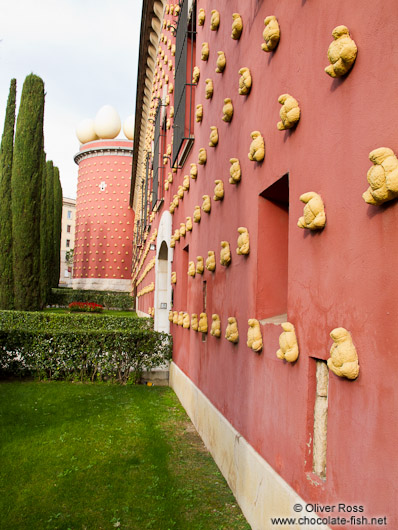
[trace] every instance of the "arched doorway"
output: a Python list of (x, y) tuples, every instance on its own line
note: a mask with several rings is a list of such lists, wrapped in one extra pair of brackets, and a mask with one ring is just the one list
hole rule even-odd
[(170, 309), (170, 283), (171, 271), (169, 271), (169, 250), (166, 241), (162, 241), (158, 254), (156, 271), (155, 294), (155, 319), (154, 326), (155, 330), (169, 333), (170, 329), (170, 324), (168, 318), (168, 313)]

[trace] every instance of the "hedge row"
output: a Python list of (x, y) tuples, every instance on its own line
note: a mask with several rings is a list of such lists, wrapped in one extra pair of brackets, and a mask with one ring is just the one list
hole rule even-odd
[[(129, 379), (138, 380), (142, 372), (163, 365), (171, 358), (172, 340), (170, 335), (148, 329), (148, 319), (123, 318), (86, 315), (51, 315), (49, 322), (52, 328), (46, 327), (45, 322), (48, 316), (38, 313), (28, 313), (5, 311), (0, 313), (0, 376), (21, 376), (32, 375), (41, 379), (51, 379), (94, 380), (98, 379), (113, 380), (125, 384)], [(103, 328), (92, 329), (93, 324), (103, 320), (118, 320), (131, 322), (129, 328), (112, 328), (111, 323), (102, 322)], [(91, 330), (88, 325), (86, 319), (91, 319)], [(132, 321), (137, 325), (131, 326)], [(41, 319), (37, 316), (46, 317)]]
[(134, 304), (134, 299), (128, 293), (124, 293), (108, 291), (78, 290), (72, 289), (65, 289), (53, 288), (48, 300), (48, 305), (53, 306), (66, 307), (73, 302), (93, 302), (101, 305), (108, 309), (129, 310), (133, 308)]

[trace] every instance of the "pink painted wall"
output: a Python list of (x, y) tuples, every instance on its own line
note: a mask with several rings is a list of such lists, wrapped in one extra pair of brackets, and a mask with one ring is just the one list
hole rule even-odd
[[(129, 279), (131, 274), (131, 242), (134, 220), (134, 212), (129, 206), (129, 189), (131, 176), (132, 156), (108, 155), (103, 155), (99, 152), (94, 156), (82, 159), (79, 164), (76, 208), (77, 212), (74, 262), (74, 278)], [(99, 140), (81, 145), (80, 152), (94, 148), (123, 147), (132, 148), (133, 142), (120, 140)]]
[[(223, 336), (228, 316), (237, 317), (241, 340), (237, 346), (208, 335), (203, 342), (201, 334), (173, 325), (174, 361), (278, 473), (308, 502), (363, 504), (365, 517), (388, 516), (389, 528), (398, 528), (396, 501), (398, 468), (396, 441), (398, 436), (397, 407), (398, 279), (398, 206), (396, 200), (381, 207), (368, 206), (361, 197), (367, 186), (366, 174), (371, 164), (367, 155), (375, 148), (386, 146), (398, 153), (398, 9), (395, 1), (278, 1), (198, 0), (198, 7), (206, 10), (206, 25), (198, 28), (196, 48), (200, 75), (195, 102), (204, 104), (203, 122), (195, 125), (195, 144), (184, 167), (175, 176), (162, 208), (167, 208), (200, 148), (207, 147), (208, 160), (173, 215), (173, 230), (190, 215), (205, 193), (213, 196), (214, 179), (223, 179), (226, 194), (223, 202), (212, 202), (211, 214), (202, 213), (202, 221), (176, 245), (173, 266), (178, 278), (174, 296), (174, 310), (199, 313), (203, 310), (204, 281), (207, 289), (206, 310), (210, 326), (212, 312), (221, 316)], [(360, 374), (356, 381), (342, 380), (330, 372), (327, 448), (327, 479), (321, 482), (311, 471), (316, 358), (327, 360), (332, 342), (328, 333), (338, 326), (350, 331), (359, 356)], [(263, 319), (282, 312), (285, 306), (288, 320), (295, 325), (301, 357), (293, 366), (275, 358), (281, 326), (262, 325), (264, 348), (259, 356), (246, 347), (247, 319)], [(346, 24), (359, 50), (354, 68), (344, 79), (333, 80), (324, 72), (333, 27)], [(321, 233), (310, 233), (296, 227), (303, 208), (299, 195), (314, 190), (325, 200), (327, 226)], [(260, 193), (289, 172), (289, 219), (265, 208)], [(289, 92), (299, 101), (302, 115), (296, 130), (288, 132), (278, 131), (279, 111), (278, 95)], [(268, 54), (261, 50), (265, 16), (276, 15), (281, 29), (281, 40), (275, 52)], [(205, 272), (203, 276), (187, 277), (187, 262), (206, 255), (208, 250), (217, 251), (216, 273)], [(249, 162), (250, 132), (260, 130), (266, 142), (266, 155), (263, 163)], [(235, 254), (238, 226), (248, 227), (252, 251), (247, 258)], [(254, 83), (249, 97), (238, 95), (238, 69), (249, 66)], [(236, 186), (229, 185), (229, 158), (239, 157), (242, 169), (242, 182)], [(230, 39), (233, 12), (241, 13), (245, 26), (240, 41)], [(218, 262), (221, 240), (230, 241), (233, 262), (227, 269)], [(223, 99), (228, 97), (233, 98), (234, 116), (230, 125), (222, 121)], [(217, 51), (224, 50), (228, 62), (224, 74), (215, 74)], [(217, 8), (222, 19), (218, 32), (210, 31), (210, 10)], [(218, 126), (219, 144), (215, 149), (208, 146), (211, 125)], [(215, 82), (213, 99), (205, 100), (205, 79), (209, 77)], [(201, 43), (209, 42), (210, 56), (207, 63), (200, 60)], [(152, 224), (156, 227), (163, 209)]]

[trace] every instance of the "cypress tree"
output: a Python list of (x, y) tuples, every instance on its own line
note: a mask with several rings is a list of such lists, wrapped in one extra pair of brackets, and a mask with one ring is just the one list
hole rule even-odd
[(23, 87), (16, 129), (12, 173), (12, 218), (14, 281), (14, 305), (17, 310), (36, 310), (40, 308), (40, 207), (42, 175), (43, 129), (44, 107), (44, 82), (37, 76), (31, 73), (25, 80)]
[(55, 261), (54, 228), (54, 206), (55, 208), (54, 199), (54, 167), (52, 161), (47, 161), (46, 166), (46, 198), (47, 210), (46, 214), (47, 220), (47, 243), (49, 267), (48, 278), (48, 289), (50, 290), (54, 285), (53, 281), (55, 274)]
[(41, 168), (42, 174), (41, 202), (40, 221), (40, 287), (41, 307), (44, 307), (47, 301), (50, 288), (50, 284), (49, 277), (52, 257), (51, 252), (51, 242), (52, 230), (50, 235), (48, 212), (48, 203), (47, 180), (47, 172), (46, 155), (43, 149), (42, 156), (42, 164)]
[(63, 203), (62, 189), (60, 181), (59, 171), (58, 167), (54, 166), (54, 230), (53, 234), (54, 250), (54, 263), (55, 265), (54, 270), (53, 287), (58, 287), (60, 274), (60, 250), (61, 242), (62, 220), (62, 201)]
[(0, 309), (14, 309), (14, 292), (12, 250), (12, 226), (11, 203), (11, 182), (13, 151), (15, 120), (16, 96), (16, 79), (11, 79), (10, 88), (6, 111), (4, 126), (0, 150)]

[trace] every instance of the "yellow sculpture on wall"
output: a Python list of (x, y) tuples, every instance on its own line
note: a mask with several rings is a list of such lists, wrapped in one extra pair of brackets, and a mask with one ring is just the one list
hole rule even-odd
[(202, 206), (202, 210), (206, 213), (210, 213), (211, 209), (211, 200), (209, 195), (203, 195), (202, 197), (203, 201)]
[(365, 201), (369, 204), (375, 205), (379, 205), (398, 197), (398, 160), (393, 151), (389, 148), (381, 147), (370, 152), (369, 159), (375, 164), (367, 171), (367, 179), (369, 184), (369, 188), (362, 196)]
[(213, 251), (208, 251), (208, 256), (206, 260), (206, 269), (210, 271), (210, 272), (214, 272), (216, 268), (215, 252)]
[(179, 241), (180, 237), (180, 233), (178, 227), (176, 230), (175, 228), (174, 236), (173, 236), (175, 241)]
[(197, 180), (198, 170), (196, 163), (191, 163), (190, 176), (193, 180)]
[(259, 321), (255, 319), (248, 319), (248, 326), (249, 324), (247, 339), (247, 346), (257, 353), (261, 351), (263, 347), (263, 344), (261, 331)]
[(173, 203), (176, 208), (178, 207), (179, 203), (179, 198), (177, 194), (176, 193), (173, 197)]
[(250, 147), (250, 151), (248, 155), (249, 160), (254, 161), (260, 162), (264, 159), (265, 155), (265, 145), (263, 137), (259, 131), (254, 131), (251, 133), (252, 141)]
[(235, 317), (228, 317), (228, 324), (226, 330), (225, 338), (229, 341), (235, 344), (239, 342), (239, 337), (237, 321)]
[(185, 223), (180, 223), (180, 227), (179, 232), (180, 230), (180, 236), (185, 237), (186, 233), (186, 228)]
[(179, 185), (177, 190), (177, 194), (179, 198), (179, 199), (183, 199), (184, 195), (184, 189), (182, 185)]
[(190, 261), (188, 267), (188, 275), (192, 277), (195, 277), (196, 273), (196, 269), (194, 261)]
[(214, 147), (217, 146), (219, 139), (217, 126), (211, 126), (210, 129), (211, 129), (209, 141), (209, 145), (210, 147)]
[(333, 329), (330, 335), (334, 342), (331, 348), (330, 353), (331, 357), (327, 361), (328, 368), (338, 376), (341, 377), (345, 377), (349, 379), (356, 379), (359, 374), (358, 356), (350, 333), (343, 327)]
[(192, 218), (189, 216), (187, 217), (186, 218), (186, 230), (188, 231), (192, 231), (193, 226), (192, 222)]
[(299, 355), (299, 350), (294, 326), (290, 322), (286, 322), (281, 324), (283, 331), (279, 338), (279, 343), (280, 349), (276, 352), (276, 356), (281, 360), (285, 360), (291, 363), (296, 361)]
[(171, 310), (170, 309), (168, 318), (169, 322), (171, 322), (172, 324), (173, 320), (173, 311)]
[(201, 219), (201, 210), (199, 205), (196, 205), (194, 209), (193, 218), (195, 223), (199, 223)]
[(181, 310), (178, 314), (178, 319), (177, 324), (180, 326), (184, 325), (183, 324), (183, 318), (184, 312), (182, 311)]
[(171, 248), (175, 248), (175, 241), (174, 236), (172, 236), (170, 242), (170, 246)]
[(193, 84), (197, 84), (199, 82), (200, 76), (200, 70), (198, 66), (195, 66), (193, 69), (192, 78), (192, 82)]
[(325, 72), (333, 78), (340, 77), (346, 74), (352, 67), (355, 61), (357, 54), (357, 46), (350, 36), (348, 28), (343, 25), (335, 27), (332, 33), (334, 40), (330, 45), (327, 52), (328, 58), (331, 64), (325, 68)]
[(228, 266), (231, 262), (231, 255), (229, 243), (226, 241), (222, 241), (221, 243), (220, 262), (222, 266)]
[[(167, 179), (164, 182), (164, 187), (165, 191), (168, 191), (169, 189), (169, 183)], [(173, 207), (173, 212), (169, 212), (172, 213), (174, 212), (174, 204)]]
[(197, 104), (196, 107), (196, 112), (195, 114), (196, 122), (201, 122), (203, 118), (203, 105), (201, 104)]
[(265, 27), (263, 31), (263, 37), (265, 42), (261, 46), (262, 50), (266, 52), (270, 52), (274, 50), (278, 44), (280, 39), (280, 30), (278, 22), (276, 16), (269, 16), (265, 18), (264, 23)]
[(213, 199), (215, 201), (219, 201), (223, 200), (224, 196), (224, 188), (223, 181), (221, 180), (215, 180), (214, 196)]
[(207, 61), (209, 56), (209, 46), (207, 42), (203, 42), (202, 44), (201, 53), (201, 60), (203, 61)]
[(190, 177), (189, 175), (185, 175), (183, 179), (183, 183), (182, 186), (184, 191), (188, 191), (190, 187)]
[(190, 317), (188, 313), (186, 312), (184, 312), (183, 319), (183, 328), (185, 329), (189, 329), (190, 327)]
[(208, 331), (207, 314), (205, 313), (200, 313), (198, 331), (203, 333), (207, 333)]
[(204, 82), (206, 83), (205, 90), (205, 98), (207, 99), (211, 99), (213, 96), (214, 90), (213, 81), (209, 78)]
[(249, 235), (248, 231), (246, 227), (240, 227), (237, 229), (240, 235), (238, 236), (237, 245), (238, 243), (238, 247), (235, 252), (239, 255), (248, 255), (250, 252), (250, 248)]
[(235, 158), (231, 158), (230, 161), (231, 166), (230, 169), (230, 176), (229, 183), (233, 184), (237, 184), (241, 179), (241, 169), (239, 159)]
[(251, 74), (249, 68), (245, 67), (242, 67), (239, 71), (240, 78), (239, 79), (239, 94), (242, 95), (248, 95), (250, 92), (252, 85), (252, 79)]
[(196, 270), (196, 274), (203, 274), (204, 270), (204, 260), (202, 256), (197, 256)]
[(288, 94), (283, 94), (278, 98), (278, 102), (283, 105), (280, 111), (280, 115), (281, 121), (278, 122), (277, 126), (278, 130), (284, 130), (289, 129), (295, 126), (298, 122), (300, 118), (300, 109), (297, 100)]
[(173, 311), (173, 324), (177, 324), (178, 322), (178, 311)]
[(198, 156), (198, 163), (201, 165), (205, 165), (207, 161), (207, 153), (205, 148), (200, 148)]
[(218, 73), (223, 73), (224, 70), (226, 66), (226, 57), (224, 52), (222, 51), (218, 51), (217, 53), (218, 55), (215, 72)]
[(194, 331), (198, 331), (198, 317), (196, 313), (192, 313), (191, 318), (191, 329)]
[(173, 181), (173, 176), (171, 172), (168, 174), (168, 175), (167, 179), (169, 183), (172, 183)]
[(231, 98), (225, 98), (224, 100), (223, 113), (222, 120), (225, 122), (231, 122), (233, 117), (233, 111), (234, 111), (232, 102)]
[(210, 29), (213, 31), (217, 31), (219, 27), (220, 23), (220, 15), (218, 11), (216, 10), (212, 10), (211, 12), (211, 16)]
[(243, 28), (243, 21), (241, 15), (238, 13), (233, 13), (232, 17), (233, 17), (232, 29), (231, 38), (235, 40), (239, 40), (240, 39)]
[(313, 230), (319, 230), (325, 227), (326, 221), (326, 216), (322, 199), (320, 195), (314, 192), (308, 192), (300, 196), (300, 200), (305, 204), (303, 212), (303, 216), (299, 218), (298, 223), (297, 222), (298, 227)]
[(218, 338), (220, 338), (221, 334), (221, 325), (220, 318), (218, 314), (212, 314), (212, 322), (210, 334), (215, 337)]
[(171, 275), (171, 282), (172, 284), (176, 284), (177, 280), (177, 274), (174, 270)]
[(199, 9), (198, 18), (198, 24), (199, 26), (203, 26), (205, 22), (205, 10), (202, 8)]

